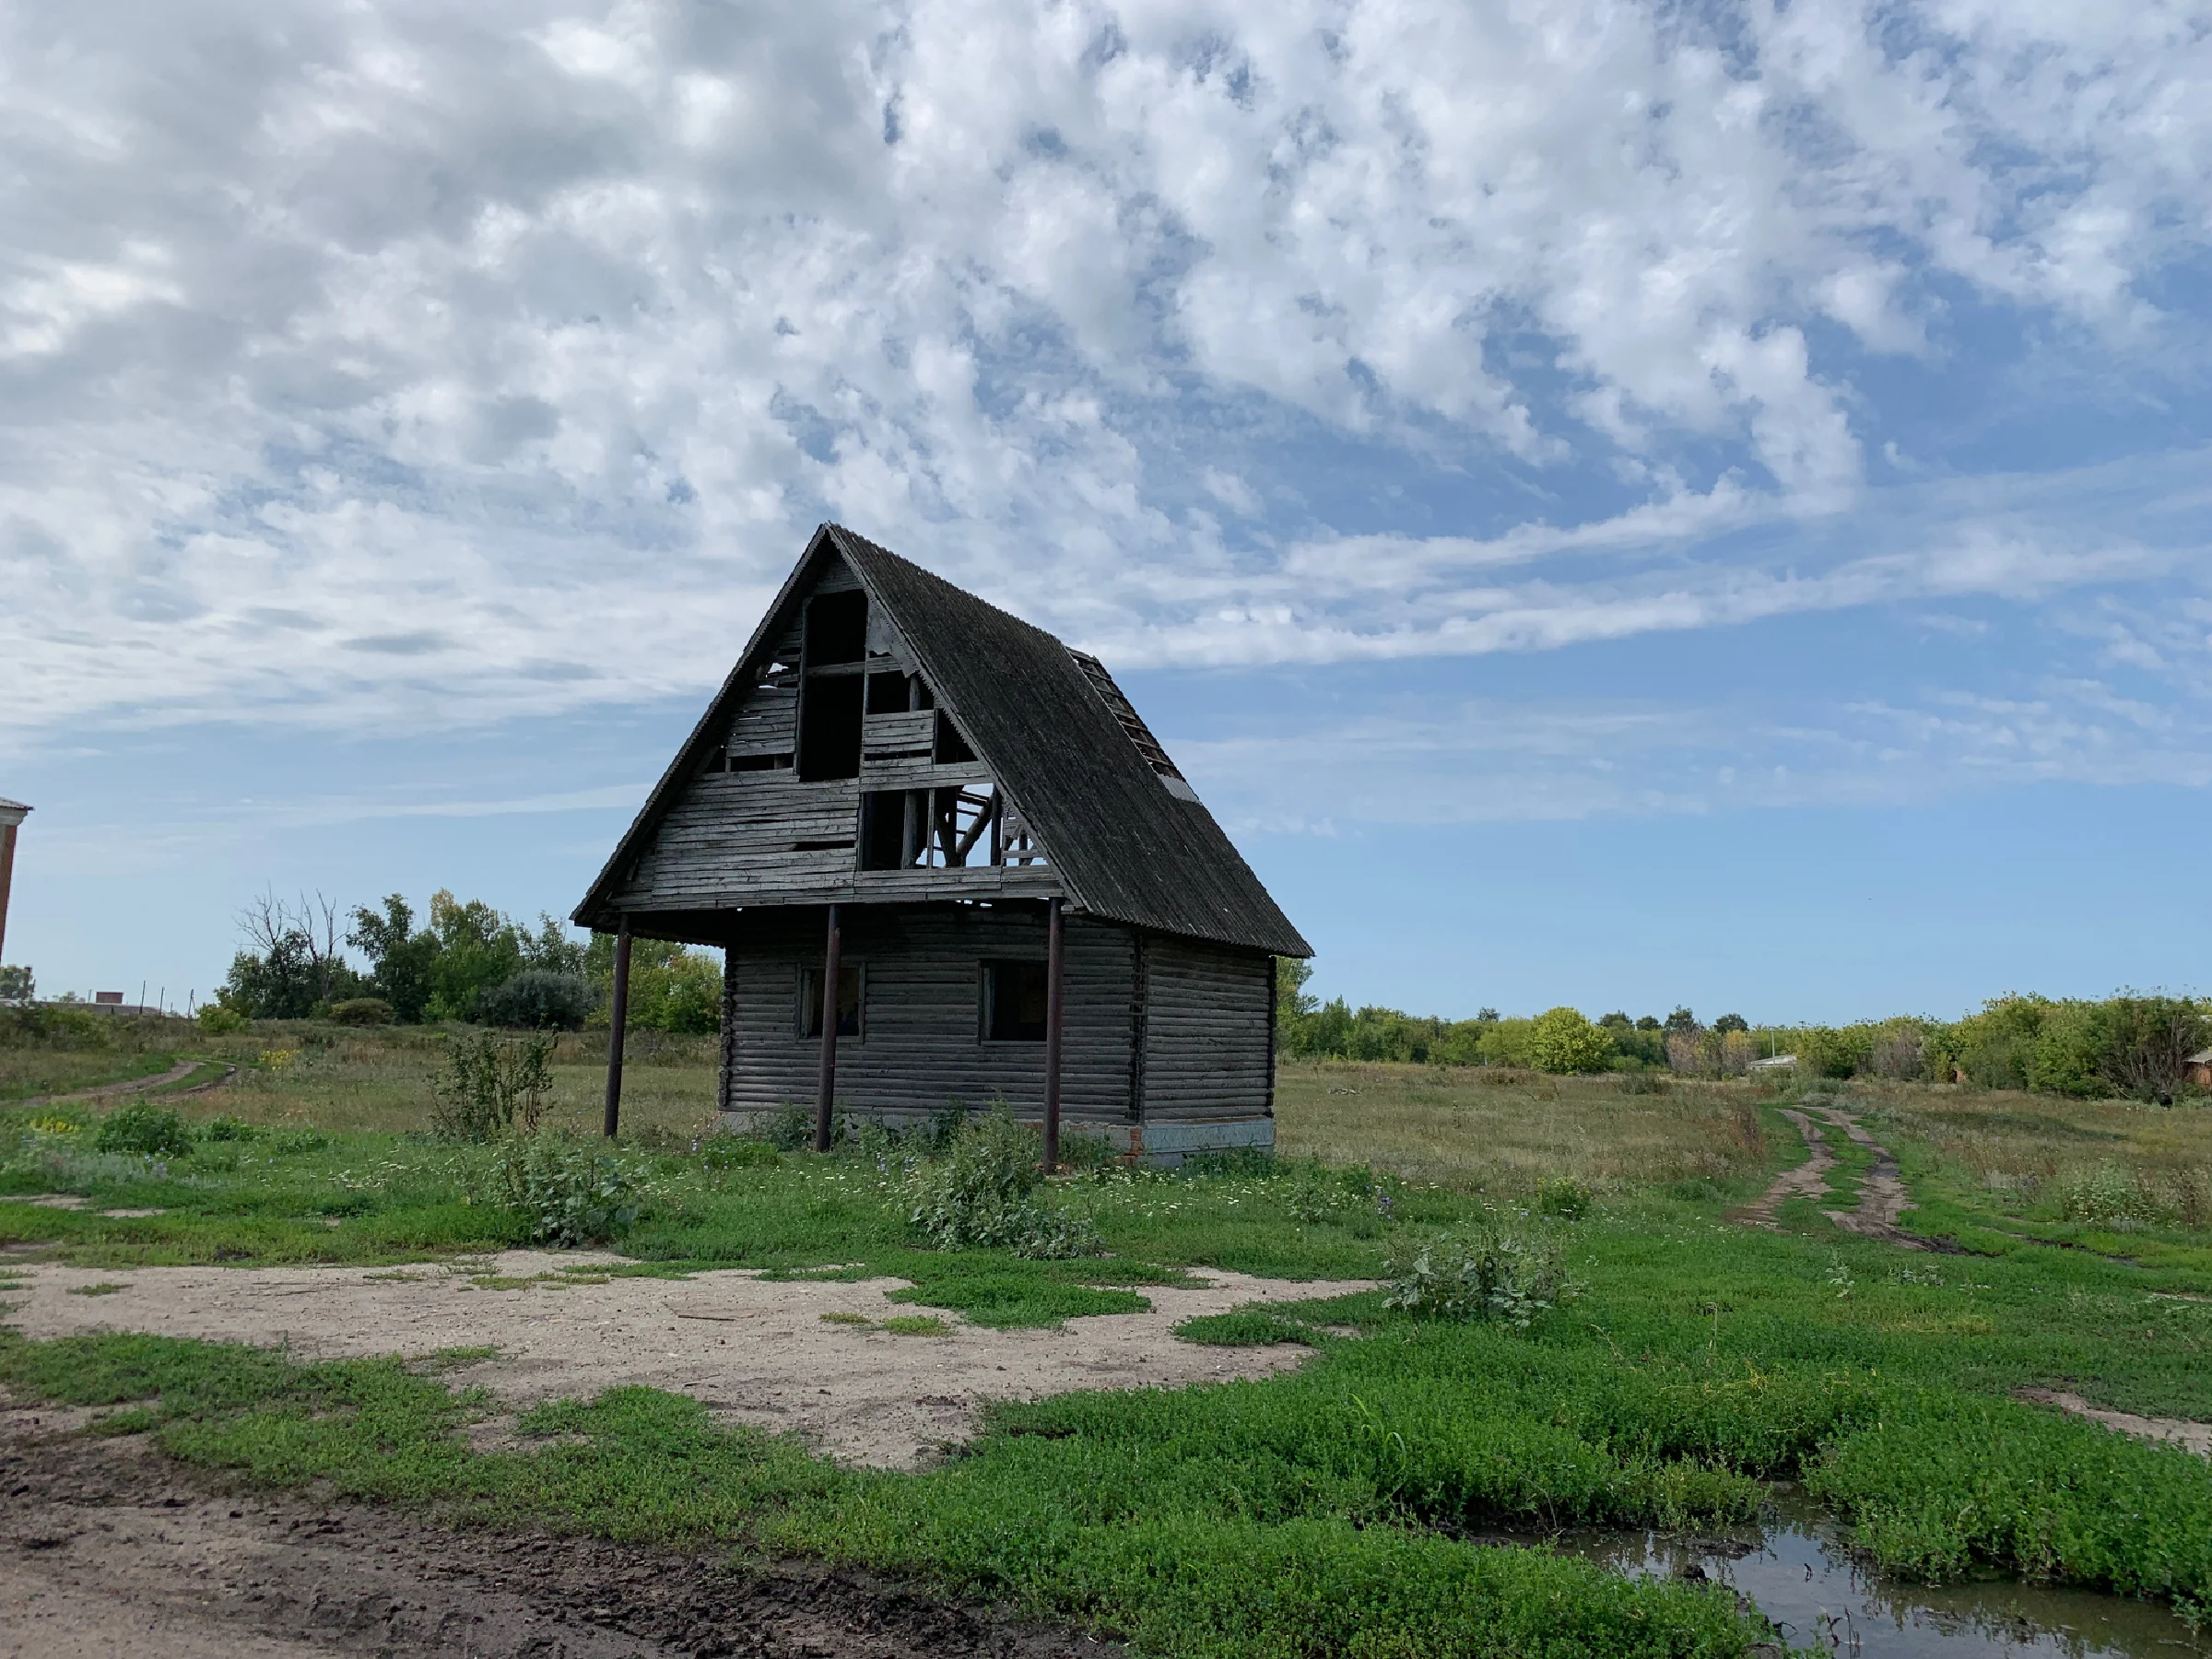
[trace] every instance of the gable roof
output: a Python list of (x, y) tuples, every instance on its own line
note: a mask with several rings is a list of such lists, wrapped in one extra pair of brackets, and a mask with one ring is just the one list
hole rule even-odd
[(871, 601), (900, 631), (930, 688), (1041, 841), (1073, 908), (1102, 918), (1214, 942), (1301, 958), (1312, 954), (1098, 661), (1076, 653), (1054, 638), (840, 525), (819, 528), (731, 674), (574, 914), (585, 925), (609, 915), (618, 875), (644, 847), (755, 679), (784, 620), (829, 557), (841, 554)]

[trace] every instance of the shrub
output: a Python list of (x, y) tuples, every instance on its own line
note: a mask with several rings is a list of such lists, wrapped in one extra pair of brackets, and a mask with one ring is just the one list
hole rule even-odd
[(329, 1011), (329, 1019), (334, 1023), (346, 1026), (374, 1027), (394, 1023), (394, 1010), (388, 1002), (377, 997), (347, 998), (332, 1005)]
[(223, 1035), (237, 1032), (245, 1027), (248, 1021), (242, 1013), (218, 1004), (210, 1003), (202, 1006), (197, 1011), (196, 1019), (203, 1031), (211, 1035)]
[(265, 1133), (261, 1128), (227, 1115), (221, 1115), (208, 1122), (201, 1130), (201, 1138), (209, 1142), (244, 1142), (261, 1139)]
[(35, 984), (33, 971), (29, 966), (0, 966), (0, 1005), (16, 1006), (29, 1006), (35, 999)]
[(641, 1185), (635, 1173), (623, 1162), (589, 1145), (577, 1145), (557, 1135), (546, 1135), (511, 1141), (502, 1148), (495, 1170), (509, 1206), (526, 1218), (531, 1241), (568, 1248), (604, 1244), (628, 1232), (642, 1213)]
[(432, 1130), (442, 1138), (483, 1143), (494, 1140), (512, 1127), (534, 1135), (543, 1116), (551, 1084), (548, 1064), (553, 1040), (540, 1035), (519, 1041), (500, 1039), (487, 1031), (458, 1034), (453, 1041), (445, 1076), (434, 1085), (441, 1102), (431, 1114)]
[(482, 995), (478, 1015), (485, 1023), (500, 1027), (534, 1030), (581, 1030), (594, 1000), (592, 988), (583, 976), (534, 968), (519, 971)]
[(140, 1100), (117, 1108), (101, 1122), (93, 1140), (97, 1150), (161, 1158), (181, 1156), (190, 1152), (192, 1134), (176, 1111)]
[(1406, 1262), (1391, 1264), (1390, 1293), (1384, 1305), (1422, 1317), (1464, 1322), (1497, 1322), (1524, 1329), (1536, 1315), (1578, 1294), (1581, 1288), (1569, 1279), (1558, 1241), (1547, 1231), (1492, 1223), (1465, 1240), (1445, 1237), (1422, 1247)]
[(1535, 1194), (1535, 1207), (1543, 1214), (1569, 1219), (1579, 1218), (1586, 1213), (1594, 1199), (1594, 1194), (1587, 1183), (1572, 1176), (1547, 1176), (1539, 1181)]
[(1529, 1041), (1530, 1057), (1537, 1070), (1557, 1074), (1605, 1071), (1615, 1052), (1611, 1037), (1573, 1008), (1559, 1006), (1535, 1018)]
[(1041, 1180), (1037, 1135), (1003, 1107), (963, 1125), (946, 1152), (917, 1169), (910, 1178), (910, 1223), (939, 1249), (1003, 1248), (1036, 1259), (1062, 1259), (1098, 1253), (1103, 1247), (1088, 1219), (1040, 1206), (1032, 1195)]

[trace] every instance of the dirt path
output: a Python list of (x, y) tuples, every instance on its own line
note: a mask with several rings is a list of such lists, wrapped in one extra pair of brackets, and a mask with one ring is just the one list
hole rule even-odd
[[(36, 1339), (101, 1328), (270, 1345), (286, 1342), (301, 1358), (352, 1357), (496, 1346), (499, 1358), (460, 1372), (461, 1382), (484, 1384), (509, 1411), (547, 1397), (587, 1397), (616, 1384), (639, 1383), (699, 1398), (724, 1420), (801, 1433), (816, 1447), (846, 1462), (910, 1467), (970, 1435), (983, 1402), (1088, 1389), (1165, 1386), (1272, 1374), (1299, 1365), (1312, 1351), (1300, 1347), (1206, 1347), (1174, 1338), (1176, 1322), (1252, 1302), (1335, 1296), (1370, 1288), (1365, 1282), (1291, 1283), (1211, 1270), (1190, 1287), (1145, 1287), (1149, 1312), (1071, 1319), (1062, 1330), (995, 1331), (959, 1323), (956, 1314), (888, 1300), (902, 1280), (771, 1282), (746, 1269), (701, 1273), (683, 1281), (632, 1277), (577, 1281), (572, 1275), (620, 1260), (589, 1253), (509, 1252), (469, 1266), (86, 1269), (26, 1263), (6, 1322)], [(941, 1335), (884, 1332), (882, 1320), (935, 1312), (949, 1329)]]
[(63, 1438), (76, 1414), (0, 1412), (0, 1659), (112, 1659), (116, 1653), (159, 1653), (165, 1659), (299, 1659), (333, 1654), (384, 1655), (392, 1659), (675, 1659), (703, 1655), (833, 1659), (1104, 1659), (1118, 1650), (1100, 1641), (942, 1605), (867, 1575), (794, 1563), (736, 1572), (723, 1551), (648, 1550), (594, 1540), (448, 1530), (404, 1510), (318, 1504), (305, 1498), (247, 1491), (162, 1458), (141, 1441)]
[[(1822, 1210), (1822, 1214), (1842, 1230), (1911, 1250), (1954, 1253), (1959, 1247), (1905, 1232), (1898, 1222), (1912, 1203), (1895, 1156), (1872, 1137), (1854, 1117), (1836, 1107), (1818, 1108), (1819, 1116), (1873, 1155), (1873, 1168), (1861, 1177), (1859, 1202), (1850, 1211)], [(1785, 1107), (1783, 1113), (1796, 1126), (1809, 1151), (1806, 1162), (1779, 1177), (1758, 1201), (1737, 1213), (1736, 1219), (1747, 1225), (1776, 1229), (1779, 1206), (1794, 1195), (1817, 1201), (1825, 1195), (1829, 1174), (1838, 1164), (1819, 1129), (1806, 1112)]]
[(90, 1088), (32, 1098), (19, 1102), (23, 1106), (95, 1100), (124, 1094), (149, 1090), (180, 1081), (188, 1077), (204, 1063), (196, 1060), (184, 1060), (177, 1063), (162, 1074)]
[(2148, 1417), (2095, 1406), (2083, 1397), (2069, 1392), (2041, 1388), (2022, 1388), (2015, 1391), (2018, 1398), (2053, 1406), (2067, 1413), (2132, 1435), (2176, 1444), (2201, 1456), (2212, 1457), (2212, 1424), (2178, 1418)]
[(1778, 1230), (1777, 1210), (1790, 1197), (1801, 1196), (1817, 1201), (1825, 1192), (1827, 1172), (1837, 1163), (1816, 1125), (1804, 1112), (1784, 1107), (1783, 1114), (1795, 1125), (1807, 1147), (1808, 1156), (1805, 1163), (1780, 1175), (1759, 1199), (1736, 1213), (1735, 1218), (1743, 1224)]

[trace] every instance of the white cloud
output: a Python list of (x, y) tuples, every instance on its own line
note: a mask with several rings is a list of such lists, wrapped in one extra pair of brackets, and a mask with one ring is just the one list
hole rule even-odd
[[(1740, 6), (1711, 19), (1585, 2), (1534, 7), (990, 0), (699, 8), (666, 0), (494, 0), (461, 10), (412, 0), (266, 11), (209, 0), (154, 9), (91, 0), (0, 17), (0, 644), (14, 688), (0, 720), (34, 732), (95, 719), (470, 720), (697, 689), (719, 673), (809, 524), (831, 514), (1134, 660), (1254, 661), (1544, 647), (1845, 606), (2125, 581), (2169, 566), (2123, 532), (1944, 522), (1799, 569), (1727, 538), (1868, 509), (1861, 460), (1881, 412), (1816, 325), (1886, 354), (1950, 350), (1939, 288), (2077, 332), (2099, 373), (2185, 348), (2147, 298), (2172, 262), (2201, 253), (2212, 159), (2211, 37), (2193, 6)], [(1532, 492), (1521, 523), (1395, 529), (1348, 479), (1378, 455), (1425, 479), (1503, 477)]]

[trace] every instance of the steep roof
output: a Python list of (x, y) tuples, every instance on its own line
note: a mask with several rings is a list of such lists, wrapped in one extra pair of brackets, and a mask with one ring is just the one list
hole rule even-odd
[(1311, 947), (1287, 919), (1101, 665), (1050, 635), (839, 525), (819, 528), (735, 669), (575, 914), (584, 924), (604, 915), (616, 874), (643, 847), (762, 665), (777, 624), (812, 584), (810, 573), (829, 553), (841, 554), (872, 601), (897, 628), (937, 698), (1041, 841), (1073, 907), (1092, 915), (1187, 936), (1290, 956), (1310, 956)]

